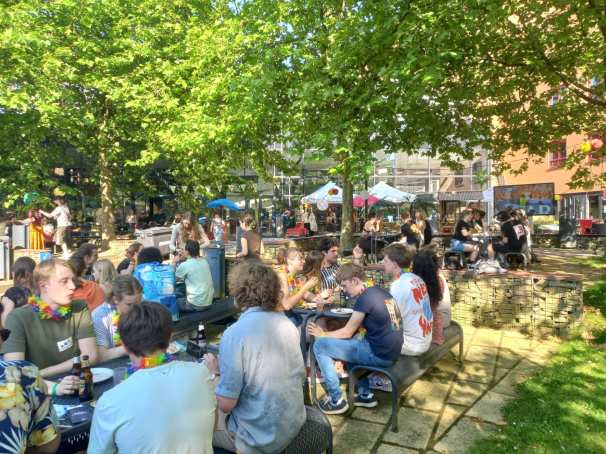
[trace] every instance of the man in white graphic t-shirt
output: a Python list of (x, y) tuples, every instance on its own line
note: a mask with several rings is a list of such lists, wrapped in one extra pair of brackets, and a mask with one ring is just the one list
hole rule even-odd
[(66, 230), (71, 226), (71, 216), (70, 211), (64, 200), (58, 198), (53, 201), (57, 206), (50, 214), (42, 210), (38, 210), (46, 217), (56, 219), (57, 224), (57, 228), (55, 232), (54, 241), (56, 245), (60, 246), (63, 252), (63, 259), (68, 259), (71, 253), (70, 252), (68, 246), (65, 241)]
[(390, 286), (390, 292), (399, 307), (403, 322), (403, 334), (404, 340), (401, 351), (403, 355), (417, 356), (427, 351), (431, 345), (433, 316), (431, 311), (430, 302), (426, 286), (422, 279), (411, 272), (409, 268), (414, 256), (414, 250), (402, 244), (395, 243), (384, 248), (383, 270), (394, 279)]

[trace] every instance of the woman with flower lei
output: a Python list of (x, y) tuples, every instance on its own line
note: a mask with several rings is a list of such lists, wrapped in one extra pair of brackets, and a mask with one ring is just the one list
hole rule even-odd
[(142, 288), (138, 281), (133, 277), (128, 275), (123, 275), (115, 278), (112, 284), (112, 292), (107, 302), (104, 303), (92, 312), (92, 319), (99, 353), (100, 361), (104, 362), (121, 357), (126, 356), (127, 353), (122, 344), (122, 340), (118, 328), (118, 324), (121, 316), (128, 312), (132, 306), (141, 302), (142, 298)]
[(320, 280), (316, 277), (312, 277), (306, 280), (299, 275), (303, 269), (304, 261), (301, 251), (295, 248), (289, 248), (281, 251), (277, 259), (281, 265), (278, 269), (278, 275), (281, 282), (283, 297), (281, 303), (282, 308), (290, 319), (298, 326), (301, 322), (301, 318), (291, 310), (296, 306), (306, 301), (314, 301), (317, 297), (310, 291), (319, 285)]
[[(39, 367), (42, 378), (68, 373), (71, 369), (74, 356), (88, 355), (93, 365), (97, 360), (97, 350), (94, 333), (89, 311), (84, 301), (71, 299), (75, 288), (73, 271), (64, 260), (47, 260), (36, 266), (34, 273), (34, 288), (37, 293), (29, 298), (28, 304), (12, 311), (6, 319), (6, 328), (12, 333), (2, 347), (5, 360), (12, 361), (28, 360)], [(48, 383), (52, 395), (71, 394), (77, 391), (80, 377), (67, 376), (58, 383)]]

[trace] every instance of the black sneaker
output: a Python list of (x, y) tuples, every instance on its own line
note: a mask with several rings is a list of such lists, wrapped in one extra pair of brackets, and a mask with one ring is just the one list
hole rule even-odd
[(322, 412), (326, 414), (342, 414), (348, 411), (349, 406), (346, 400), (342, 396), (337, 403), (333, 403), (331, 397), (327, 397), (318, 403)]
[(354, 401), (354, 406), (370, 408), (376, 407), (378, 405), (378, 401), (374, 398), (374, 394), (370, 392), (367, 396), (357, 395)]

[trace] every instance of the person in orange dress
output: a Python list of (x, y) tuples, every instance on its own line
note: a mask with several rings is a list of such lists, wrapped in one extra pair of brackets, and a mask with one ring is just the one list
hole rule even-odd
[(29, 228), (29, 249), (40, 250), (44, 249), (44, 238), (41, 221), (42, 221), (42, 215), (37, 208), (33, 208), (28, 212)]

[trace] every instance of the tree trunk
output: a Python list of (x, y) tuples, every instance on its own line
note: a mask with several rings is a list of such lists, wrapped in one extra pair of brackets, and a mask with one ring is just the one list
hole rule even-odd
[(115, 231), (114, 226), (115, 222), (113, 201), (112, 196), (112, 176), (108, 158), (109, 150), (102, 148), (99, 154), (100, 187), (101, 197), (101, 208), (102, 212), (101, 221), (101, 227), (102, 249), (105, 250), (109, 248), (109, 241), (115, 238)]
[(343, 175), (344, 182), (343, 187), (342, 214), (340, 245), (342, 253), (348, 252), (353, 250), (353, 183), (351, 182), (349, 169), (346, 169)]

